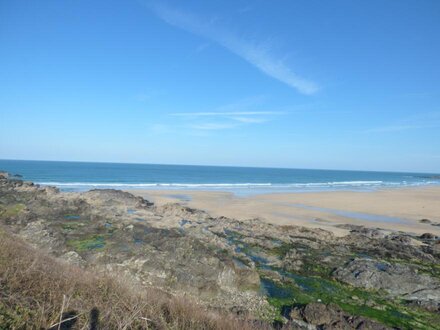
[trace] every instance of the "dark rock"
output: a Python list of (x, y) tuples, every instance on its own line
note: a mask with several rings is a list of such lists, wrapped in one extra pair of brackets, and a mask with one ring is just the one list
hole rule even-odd
[(381, 238), (385, 237), (385, 234), (381, 231), (378, 229), (364, 227), (360, 227), (362, 228), (354, 229), (350, 232), (362, 234), (367, 237), (374, 238)]
[(421, 235), (420, 238), (423, 239), (430, 240), (434, 240), (438, 238), (437, 236), (431, 233), (425, 233)]
[(410, 235), (394, 234), (390, 235), (384, 238), (370, 238), (363, 235), (355, 234), (347, 235), (343, 240), (343, 244), (351, 250), (361, 251), (361, 255), (367, 255), (379, 259), (402, 259), (406, 260), (417, 259), (426, 262), (436, 262), (436, 257), (429, 253), (427, 253), (419, 246), (412, 244), (412, 239)]
[(389, 329), (389, 328), (369, 319), (357, 316), (351, 316), (335, 305), (326, 305), (322, 303), (311, 303), (304, 306), (294, 308), (289, 316), (295, 320), (301, 320), (307, 323), (315, 326), (319, 329), (331, 329), (335, 330), (340, 329), (359, 329), (382, 330)]
[(406, 244), (410, 244), (411, 242), (411, 237), (410, 237), (407, 235), (391, 235), (390, 238), (392, 241), (396, 241), (400, 243)]
[(385, 290), (393, 297), (400, 297), (409, 301), (423, 301), (428, 304), (437, 306), (440, 302), (440, 281), (425, 274), (418, 273), (417, 269), (408, 265), (394, 264), (382, 261), (369, 259), (356, 259), (345, 265), (338, 268), (332, 273), (334, 277), (343, 282), (348, 283), (354, 286), (368, 289)]

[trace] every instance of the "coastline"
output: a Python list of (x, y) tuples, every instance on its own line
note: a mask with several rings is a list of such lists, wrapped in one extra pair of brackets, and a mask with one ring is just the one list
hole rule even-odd
[[(44, 317), (41, 328), (47, 328), (65, 301), (66, 292), (70, 292), (79, 274), (68, 269), (47, 283), (29, 272), (29, 264), (42, 266), (31, 256), (48, 253), (43, 266), (49, 269), (59, 269), (61, 262), (84, 272), (81, 277), (88, 281), (90, 271), (99, 276), (91, 284), (94, 288), (108, 274), (122, 279), (141, 294), (153, 289), (158, 290), (160, 299), (185, 298), (185, 302), (193, 300), (210, 311), (231, 317), (234, 322), (250, 320), (252, 329), (259, 323), (266, 329), (276, 322), (313, 329), (322, 322), (319, 315), (324, 311), (328, 317), (327, 326), (342, 322), (345, 328), (359, 329), (359, 325), (369, 329), (430, 329), (432, 324), (439, 324), (440, 291), (439, 278), (439, 238), (433, 234), (415, 235), (410, 233), (386, 232), (361, 226), (346, 226), (347, 235), (336, 236), (328, 230), (306, 228), (291, 222), (286, 226), (274, 225), (261, 218), (243, 222), (238, 218), (223, 217), (184, 205), (203, 199), (214, 202), (220, 212), (238, 212), (232, 207), (244, 202), (244, 209), (258, 214), (271, 206), (301, 208), (307, 211), (317, 211), (297, 204), (303, 200), (292, 200), (292, 196), (275, 195), (241, 198), (225, 193), (221, 196), (205, 193), (180, 195), (169, 191), (162, 203), (154, 204), (142, 198), (120, 190), (106, 189), (77, 192), (63, 192), (58, 189), (10, 178), (0, 172), (0, 234), (2, 243), (0, 275), (11, 274), (16, 277), (6, 279), (7, 289), (14, 293), (14, 304), (20, 296), (18, 307), (11, 305), (10, 311), (33, 310)], [(75, 306), (75, 313), (89, 313), (101, 291), (90, 296), (86, 286), (79, 296), (67, 297)], [(438, 191), (404, 192), (413, 205), (406, 205), (411, 209), (419, 203), (423, 210), (437, 201)], [(53, 292), (53, 283), (66, 283), (50, 303), (50, 312), (38, 310), (47, 300), (47, 292)], [(113, 316), (119, 321), (125, 313), (115, 312), (107, 297), (101, 296), (104, 302), (98, 309)], [(158, 312), (143, 310), (141, 315), (167, 321), (171, 314), (165, 310), (163, 318)], [(39, 291), (29, 298), (29, 292), (23, 284), (37, 278)], [(342, 230), (322, 217), (318, 225)], [(403, 197), (387, 197), (397, 203), (403, 203)], [(5, 295), (0, 302), (9, 306), (11, 300)], [(383, 195), (371, 194), (369, 198), (385, 200)], [(242, 326), (221, 326), (222, 329), (247, 328)], [(313, 194), (298, 197), (319, 200)], [(168, 204), (166, 199), (180, 200), (181, 203)], [(139, 302), (138, 297), (129, 294), (128, 299)], [(20, 313), (20, 322), (30, 316)], [(109, 329), (112, 320), (103, 319)], [(66, 280), (65, 274), (72, 274), (74, 278)], [(139, 305), (135, 305), (135, 315), (139, 314)], [(128, 314), (132, 325), (137, 320)], [(331, 193), (332, 198), (340, 199), (337, 194)], [(34, 271), (42, 275), (41, 267)], [(130, 292), (121, 286), (122, 292)], [(285, 313), (285, 307), (292, 309)], [(190, 309), (185, 315), (192, 315)]]
[[(435, 225), (440, 222), (440, 186), (422, 186), (420, 187), (407, 187), (369, 191), (332, 191), (288, 193), (275, 193), (245, 196), (237, 196), (230, 192), (222, 191), (178, 190), (125, 190), (135, 195), (140, 196), (161, 205), (168, 203), (177, 203), (206, 211), (214, 216), (225, 216), (243, 220), (254, 218), (259, 218), (270, 223), (278, 225), (298, 225), (313, 228), (319, 228), (331, 231), (337, 235), (344, 235), (349, 231), (338, 225), (360, 225), (371, 228), (379, 228), (389, 231), (400, 231), (421, 234), (429, 232), (440, 236), (440, 226)], [(432, 223), (421, 223), (421, 219), (427, 219)]]

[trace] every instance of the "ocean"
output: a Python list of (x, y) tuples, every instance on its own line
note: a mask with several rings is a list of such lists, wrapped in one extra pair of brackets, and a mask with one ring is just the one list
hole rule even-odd
[(14, 175), (22, 176), (22, 180), (28, 180), (43, 185), (51, 185), (56, 186), (65, 191), (81, 191), (100, 188), (131, 189), (209, 190), (228, 191), (238, 194), (245, 194), (279, 192), (294, 192), (336, 190), (370, 190), (389, 187), (402, 187), (440, 184), (440, 176), (436, 174), (359, 171), (264, 168), (213, 166), (134, 164), (78, 162), (43, 161), (0, 160), (0, 170), (6, 171)]

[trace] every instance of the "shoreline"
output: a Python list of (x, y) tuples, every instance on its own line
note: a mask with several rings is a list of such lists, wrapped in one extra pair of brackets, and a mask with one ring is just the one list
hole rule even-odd
[[(329, 230), (338, 235), (344, 235), (349, 231), (340, 225), (359, 225), (371, 228), (379, 228), (389, 231), (400, 231), (418, 234), (429, 233), (440, 235), (440, 214), (440, 186), (420, 186), (418, 187), (406, 187), (386, 189), (380, 189), (372, 191), (333, 191), (285, 193), (281, 192), (244, 196), (237, 196), (233, 192), (202, 190), (171, 190), (139, 189), (125, 190), (135, 195), (143, 197), (159, 205), (170, 203), (177, 203), (206, 211), (214, 216), (225, 216), (245, 220), (253, 218), (260, 218), (267, 222), (278, 225), (298, 225), (313, 228), (318, 228)], [(431, 223), (420, 223), (421, 219), (428, 219)]]
[[(367, 328), (384, 329), (383, 325), (395, 328), (429, 328), (433, 324), (439, 324), (440, 291), (439, 272), (439, 238), (433, 234), (389, 233), (360, 226), (337, 227), (327, 218), (320, 218), (319, 225), (348, 231), (347, 235), (336, 236), (327, 230), (306, 228), (291, 220), (288, 226), (273, 225), (262, 219), (263, 212), (276, 212), (285, 209), (298, 218), (300, 212), (317, 212), (316, 207), (302, 204), (291, 195), (272, 195), (247, 198), (237, 198), (228, 193), (212, 194), (201, 192), (183, 195), (167, 192), (156, 193), (156, 203), (161, 196), (163, 201), (157, 204), (123, 191), (107, 189), (75, 193), (63, 193), (53, 187), (42, 187), (31, 182), (12, 180), (0, 173), (0, 193), (3, 197), (0, 206), (0, 236), (37, 248), (34, 252), (44, 251), (64, 263), (96, 273), (122, 276), (123, 281), (143, 292), (152, 288), (165, 293), (168, 298), (184, 296), (186, 301), (193, 299), (210, 310), (232, 315), (248, 315), (255, 329), (255, 320), (269, 327), (276, 321), (297, 322), (305, 326), (321, 324), (301, 315), (309, 310), (313, 316), (327, 310), (329, 326), (343, 321), (347, 328), (359, 328), (359, 324)], [(28, 287), (21, 284), (36, 278), (22, 262), (25, 256), (31, 265), (40, 265), (27, 249), (17, 249), (7, 241), (0, 257), (2, 273), (13, 277), (6, 277), (7, 291), (21, 297), (21, 310), (10, 304), (12, 312), (36, 310), (39, 315), (48, 315), (42, 327), (47, 329), (55, 312), (65, 300), (65, 292), (73, 292), (64, 276), (41, 282), (37, 277), (39, 292), (30, 297), (42, 307), (47, 300), (47, 292), (53, 292), (53, 283), (67, 283), (50, 305), (51, 310), (45, 314), (30, 303)], [(419, 207), (430, 212), (436, 210), (438, 190), (402, 191), (403, 196), (387, 196), (396, 203), (402, 203), (412, 210)], [(216, 206), (220, 214), (253, 212), (261, 218), (243, 222), (237, 217), (223, 217), (184, 205), (201, 203), (208, 207)], [(341, 194), (295, 194), (295, 198), (309, 198), (329, 212), (325, 202), (337, 206), (330, 198), (340, 201)], [(71, 298), (78, 313), (87, 313), (94, 306), (98, 293), (92, 294), (93, 306), (82, 304), (90, 290), (85, 290), (82, 294)], [(370, 209), (376, 205), (367, 199), (387, 200), (379, 193), (346, 193), (352, 200), (364, 195)], [(59, 269), (55, 261), (43, 264), (46, 269)], [(100, 310), (114, 310), (112, 304), (99, 306)], [(131, 311), (139, 313), (139, 300), (135, 298), (136, 308)], [(287, 316), (282, 306), (293, 309)], [(75, 279), (79, 273), (68, 271)], [(182, 203), (167, 204), (169, 199)], [(37, 269), (37, 273), (45, 277), (44, 271)], [(154, 192), (146, 192), (151, 200)], [(399, 219), (387, 218), (393, 223)], [(120, 315), (115, 314), (115, 319), (120, 320)], [(243, 328), (234, 326), (221, 328)]]
[[(23, 179), (44, 186), (55, 186), (64, 191), (75, 192), (87, 191), (93, 189), (111, 189), (129, 191), (135, 191), (139, 190), (144, 191), (179, 191), (202, 192), (218, 192), (222, 193), (226, 192), (231, 193), (237, 196), (249, 196), (275, 194), (319, 193), (324, 192), (372, 192), (384, 190), (417, 189), (421, 189), (433, 187), (440, 187), (440, 183), (415, 183), (411, 184), (391, 183), (359, 182), (358, 181), (327, 183), (308, 183), (286, 184), (256, 183), (209, 183), (204, 184), (194, 183), (129, 183), (115, 182), (111, 183), (95, 182), (63, 182), (41, 181), (29, 179)], [(19, 180), (23, 178), (19, 175)]]

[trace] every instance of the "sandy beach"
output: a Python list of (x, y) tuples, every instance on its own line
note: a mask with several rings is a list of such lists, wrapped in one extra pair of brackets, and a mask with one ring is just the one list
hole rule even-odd
[[(343, 224), (361, 225), (372, 228), (381, 228), (386, 230), (399, 231), (419, 234), (426, 233), (440, 234), (440, 216), (440, 187), (427, 187), (392, 189), (369, 192), (338, 191), (328, 192), (300, 193), (277, 193), (242, 197), (238, 197), (228, 192), (173, 190), (130, 190), (133, 194), (141, 196), (160, 205), (172, 202), (177, 202), (192, 207), (205, 210), (214, 216), (224, 216), (244, 220), (258, 217), (270, 223), (281, 225), (298, 225), (329, 230), (339, 235), (344, 235), (348, 231), (337, 226)], [(420, 222), (423, 218), (430, 221)]]

